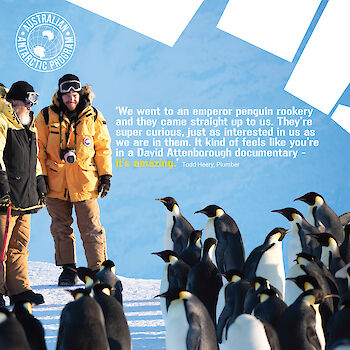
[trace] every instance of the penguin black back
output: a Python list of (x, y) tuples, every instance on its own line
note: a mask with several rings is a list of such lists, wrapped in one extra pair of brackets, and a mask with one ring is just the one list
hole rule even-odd
[(202, 230), (194, 230), (191, 234), (189, 240), (189, 246), (181, 252), (180, 257), (181, 259), (191, 267), (195, 265), (200, 261), (202, 244), (201, 245)]
[(105, 327), (104, 317), (100, 305), (92, 298), (91, 298), (88, 291), (84, 289), (77, 289), (73, 291), (70, 291), (75, 300), (75, 301), (69, 303), (63, 308), (60, 319), (60, 323), (57, 340), (57, 350), (92, 350), (105, 350), (109, 348)]
[(19, 303), (15, 303), (13, 310), (14, 315), (15, 314), (17, 319), (21, 324), (24, 330), (31, 349), (32, 350), (46, 350), (45, 335), (44, 329), (40, 321), (32, 315), (32, 305), (28, 302), (21, 302)]
[(8, 309), (4, 308), (0, 308), (0, 349), (5, 350), (30, 350), (30, 346), (27, 340), (24, 329), (13, 313), (11, 313)]
[(207, 238), (204, 243), (203, 250), (203, 254), (200, 262), (191, 269), (188, 275), (187, 290), (198, 297), (206, 307), (215, 325), (216, 322), (216, 306), (219, 292), (222, 286), (222, 280), (221, 275), (211, 259), (215, 245), (217, 239), (211, 238)]
[(110, 296), (111, 292), (111, 289), (109, 285), (105, 283), (94, 285), (93, 290), (93, 297), (98, 303), (101, 307), (104, 316), (107, 335), (108, 340), (111, 350), (131, 350), (131, 343), (130, 332), (121, 303), (114, 298)]
[(116, 276), (115, 271), (116, 268), (114, 262), (111, 260), (107, 260), (102, 263), (100, 270), (96, 273), (96, 277), (98, 278), (101, 283), (106, 283), (110, 285), (112, 289), (112, 296), (114, 296), (121, 304), (123, 303), (123, 299), (122, 294), (123, 288), (122, 283), (118, 277)]

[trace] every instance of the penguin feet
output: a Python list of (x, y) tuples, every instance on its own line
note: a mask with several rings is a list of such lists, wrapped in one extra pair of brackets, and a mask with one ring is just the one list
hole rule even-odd
[(16, 303), (17, 302), (29, 302), (34, 305), (44, 304), (44, 299), (42, 294), (36, 293), (32, 291), (34, 290), (27, 290), (23, 292), (15, 295), (10, 296), (10, 304), (12, 305)]
[(63, 266), (63, 270), (58, 280), (58, 286), (73, 286), (78, 283), (78, 276), (75, 264), (66, 264), (64, 265)]

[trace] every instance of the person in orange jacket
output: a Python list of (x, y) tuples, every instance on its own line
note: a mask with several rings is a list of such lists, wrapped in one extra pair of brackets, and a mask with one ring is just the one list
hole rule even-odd
[(53, 97), (52, 104), (41, 111), (36, 119), (39, 149), (38, 157), (40, 161), (43, 173), (46, 177), (49, 190), (47, 196), (47, 210), (52, 219), (51, 231), (55, 244), (55, 258), (57, 266), (62, 266), (63, 270), (59, 278), (58, 285), (69, 286), (77, 283), (75, 240), (72, 227), (72, 210), (74, 205), (78, 226), (82, 240), (88, 265), (93, 270), (98, 270), (103, 261), (107, 260), (105, 231), (100, 222), (100, 213), (97, 199), (101, 193), (101, 198), (106, 196), (110, 188), (110, 179), (112, 175), (112, 168), (110, 138), (105, 120), (100, 112), (91, 105), (92, 100), (94, 95), (88, 85), (82, 86), (78, 76), (71, 74), (67, 74), (59, 79), (58, 90)]

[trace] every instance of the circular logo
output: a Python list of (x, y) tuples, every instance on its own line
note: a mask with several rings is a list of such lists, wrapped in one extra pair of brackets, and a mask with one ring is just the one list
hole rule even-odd
[(91, 141), (90, 137), (85, 137), (83, 140), (83, 144), (87, 147), (89, 147), (91, 145)]
[(21, 24), (16, 34), (16, 50), (21, 60), (31, 69), (42, 72), (51, 72), (60, 69), (70, 60), (74, 53), (76, 44), (75, 33), (69, 22), (60, 15), (50, 12), (39, 12), (27, 17)]

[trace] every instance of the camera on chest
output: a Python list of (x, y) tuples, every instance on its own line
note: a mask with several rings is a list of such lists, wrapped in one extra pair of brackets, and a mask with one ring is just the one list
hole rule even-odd
[(76, 150), (72, 148), (65, 148), (60, 150), (60, 156), (62, 160), (66, 160), (64, 161), (71, 164), (74, 163), (76, 160)]

